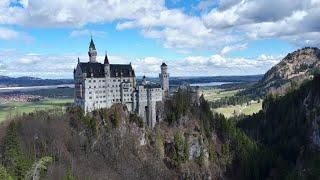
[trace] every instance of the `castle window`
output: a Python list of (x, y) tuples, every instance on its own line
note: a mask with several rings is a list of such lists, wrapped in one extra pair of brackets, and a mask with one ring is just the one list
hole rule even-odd
[(89, 98), (90, 99), (92, 99), (91, 95)]
[(96, 86), (93, 87), (96, 88)]
[(102, 82), (105, 82), (105, 80), (102, 80)]
[(93, 82), (96, 82), (94, 79)]
[(91, 83), (91, 80), (89, 80), (89, 83)]

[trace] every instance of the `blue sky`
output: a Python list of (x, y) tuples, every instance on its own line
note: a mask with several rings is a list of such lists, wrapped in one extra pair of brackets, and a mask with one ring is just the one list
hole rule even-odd
[(88, 61), (87, 53), (90, 34), (92, 34), (98, 51), (98, 60), (102, 61), (106, 50), (112, 63), (132, 63), (138, 75), (156, 76), (159, 71), (159, 65), (163, 62), (168, 63), (171, 76), (206, 76), (262, 74), (278, 62), (288, 53), (304, 46), (314, 46), (319, 47), (320, 39), (320, 28), (318, 24), (320, 17), (320, 0), (302, 0), (296, 1), (286, 0), (165, 0), (45, 0), (1, 0), (0, 5), (0, 75), (19, 76), (33, 76), (45, 78), (72, 78), (72, 73), (78, 57), (83, 61)]

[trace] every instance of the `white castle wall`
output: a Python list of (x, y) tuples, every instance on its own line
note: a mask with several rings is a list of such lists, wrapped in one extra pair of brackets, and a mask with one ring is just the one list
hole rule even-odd
[[(110, 77), (110, 66), (108, 62), (104, 64), (105, 77), (94, 78), (92, 73), (91, 77), (87, 77), (87, 74), (82, 72), (79, 61), (74, 73), (75, 89), (75, 97), (74, 101), (76, 105), (82, 108), (86, 113), (91, 112), (97, 109), (108, 108), (117, 103), (121, 103), (127, 106), (128, 110), (139, 114), (150, 127), (154, 127), (157, 119), (156, 106), (157, 102), (161, 102), (164, 96), (169, 90), (169, 75), (167, 72), (167, 66), (161, 66), (161, 74), (159, 74), (161, 83), (161, 87), (148, 84), (140, 85), (136, 88), (136, 81), (135, 76), (131, 77), (124, 77), (116, 75), (118, 77)], [(92, 49), (89, 49), (89, 59), (90, 63), (96, 63), (95, 60), (96, 51)]]

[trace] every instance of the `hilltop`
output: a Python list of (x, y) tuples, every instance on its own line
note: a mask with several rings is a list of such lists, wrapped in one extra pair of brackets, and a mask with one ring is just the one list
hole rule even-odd
[[(181, 90), (171, 99), (167, 101), (163, 113), (164, 121), (160, 123), (153, 129), (149, 128), (140, 117), (130, 113), (122, 104), (116, 104), (108, 109), (101, 109), (85, 115), (80, 109), (71, 107), (64, 112), (60, 109), (33, 112), (29, 114), (23, 114), (5, 122), (0, 128), (7, 130), (0, 135), (0, 158), (2, 166), (0, 164), (0, 178), (4, 171), (15, 179), (26, 177), (29, 173), (34, 171), (40, 176), (46, 179), (63, 179), (72, 177), (76, 179), (160, 179), (213, 179), (224, 178), (224, 173), (227, 165), (231, 163), (228, 147), (215, 131), (214, 122), (219, 122), (219, 118), (225, 120), (221, 115), (213, 115), (206, 101), (202, 98), (200, 105), (196, 105), (191, 102), (188, 93)], [(41, 162), (46, 162), (43, 169), (31, 169)]]
[(282, 94), (286, 92), (292, 85), (300, 85), (303, 81), (312, 79), (313, 75), (319, 71), (320, 67), (320, 51), (317, 47), (312, 48), (308, 47), (290, 53), (277, 64), (264, 74), (263, 78), (256, 84), (252, 87), (247, 89), (246, 91), (242, 92), (242, 94), (252, 94), (255, 96), (264, 96), (270, 93), (278, 93)]

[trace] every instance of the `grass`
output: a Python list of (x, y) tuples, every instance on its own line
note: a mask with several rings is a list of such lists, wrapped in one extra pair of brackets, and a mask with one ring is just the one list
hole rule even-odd
[(36, 110), (51, 109), (57, 107), (64, 107), (66, 104), (74, 102), (73, 101), (73, 99), (59, 99), (47, 98), (38, 102), (16, 102), (0, 103), (0, 123), (5, 120), (6, 120), (8, 116), (23, 113), (28, 113), (32, 112)]
[(262, 102), (258, 103), (257, 101), (253, 101), (248, 107), (246, 104), (241, 105), (231, 106), (223, 107), (212, 110), (214, 111), (223, 114), (224, 116), (228, 118), (233, 116), (236, 115), (240, 114), (251, 115), (254, 113), (256, 113), (262, 109)]
[(225, 97), (230, 97), (235, 95), (239, 90), (231, 90), (227, 91), (223, 89), (209, 88), (211, 89), (204, 89), (203, 92), (204, 98), (208, 101), (215, 101)]

